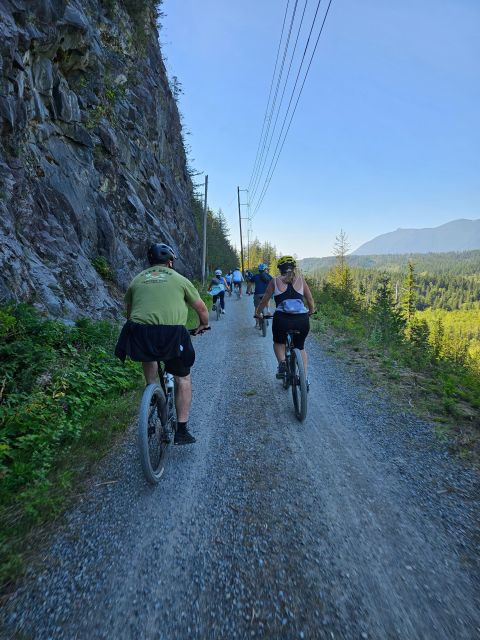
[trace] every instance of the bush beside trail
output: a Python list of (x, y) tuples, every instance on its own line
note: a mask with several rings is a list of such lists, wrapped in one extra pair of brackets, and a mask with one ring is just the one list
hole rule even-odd
[(117, 324), (81, 319), (73, 326), (44, 318), (28, 305), (0, 306), (0, 502), (0, 584), (5, 584), (21, 567), (21, 554), (25, 538), (33, 528), (48, 521), (64, 509), (69, 491), (87, 460), (91, 461), (93, 454), (102, 455), (109, 449), (114, 432), (127, 426), (137, 408), (133, 390), (141, 387), (140, 370), (136, 363), (128, 362), (124, 365), (112, 354), (119, 330)]

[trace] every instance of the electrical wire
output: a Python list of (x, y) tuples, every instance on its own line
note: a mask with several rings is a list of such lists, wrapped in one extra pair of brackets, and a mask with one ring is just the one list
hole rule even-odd
[[(321, 37), (328, 14), (333, 0), (329, 0), (328, 6), (323, 19), (321, 27), (302, 82), (294, 107), (279, 149), (277, 154), (277, 149), (280, 142), (283, 126), (275, 149), (272, 158), (264, 185), (254, 210), (252, 218), (256, 215), (262, 203), (269, 186), (277, 165), (292, 123), (308, 74)], [(284, 121), (285, 124), (288, 114), (288, 108)], [(319, 0), (318, 7), (320, 4), (321, 0)]]
[(259, 177), (255, 189), (252, 189), (252, 199), (254, 199), (256, 193), (261, 180), (264, 168), (268, 158), (268, 156), (274, 136), (284, 97), (291, 71), (297, 46), (301, 31), (306, 10), (309, 0), (305, 0), (305, 2), (292, 53), (280, 100), (277, 111), (269, 143), (265, 153), (263, 163), (259, 171)]
[(249, 184), (248, 189), (250, 188), (255, 171), (263, 137), (263, 134), (269, 108), (273, 85), (274, 83), (276, 72), (283, 36), (289, 6), (290, 0), (287, 0), (287, 2), (283, 20), (281, 34), (277, 50), (277, 52), (272, 79), (270, 85), (269, 93), (261, 130), (260, 136), (253, 168), (252, 173)]

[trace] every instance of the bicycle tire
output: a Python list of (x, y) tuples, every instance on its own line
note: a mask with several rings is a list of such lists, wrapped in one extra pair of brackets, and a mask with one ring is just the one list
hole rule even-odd
[[(166, 413), (166, 400), (165, 395), (159, 384), (149, 384), (145, 389), (142, 397), (139, 414), (137, 439), (141, 466), (146, 479), (152, 484), (157, 484), (160, 480), (164, 471), (164, 458), (168, 442), (166, 442), (164, 426), (159, 416), (159, 412), (163, 417)], [(156, 397), (156, 402), (152, 403), (152, 399)]]
[(307, 385), (303, 359), (300, 350), (296, 348), (292, 350), (291, 357), (292, 381), (292, 396), (296, 417), (301, 423), (305, 419), (307, 412)]
[(261, 320), (261, 324), (262, 336), (265, 337), (266, 337), (267, 334), (268, 320), (263, 319)]

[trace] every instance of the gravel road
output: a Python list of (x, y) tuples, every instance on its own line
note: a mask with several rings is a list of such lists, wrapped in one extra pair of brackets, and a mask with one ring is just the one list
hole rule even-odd
[(264, 340), (253, 327), (253, 301), (244, 297), (238, 301), (228, 297), (226, 315), (218, 322), (212, 319), (211, 333), (195, 339), (194, 400), (191, 422), (197, 445), (172, 449), (164, 478), (156, 489), (144, 483), (137, 459), (134, 426), (123, 443), (108, 457), (81, 501), (67, 515), (50, 544), (3, 610), (3, 637), (73, 639), (296, 638), (480, 639), (479, 477), (448, 456), (447, 445), (437, 442), (430, 426), (412, 416), (393, 411), (385, 397), (353, 369), (326, 354), (312, 337), (307, 343), (311, 359), (308, 419), (302, 424), (296, 422), (290, 397), (274, 377), (275, 364), (270, 333)]

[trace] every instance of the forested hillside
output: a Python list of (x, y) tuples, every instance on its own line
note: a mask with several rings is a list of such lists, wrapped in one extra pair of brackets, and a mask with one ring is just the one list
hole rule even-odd
[[(354, 289), (363, 291), (367, 300), (373, 300), (379, 284), (386, 274), (389, 277), (397, 303), (401, 295), (402, 282), (407, 273), (409, 260), (414, 266), (416, 277), (416, 309), (423, 310), (428, 308), (443, 309), (448, 311), (462, 309), (480, 309), (480, 251), (459, 252), (459, 253), (374, 256), (345, 256)], [(301, 261), (302, 269), (320, 284), (328, 280), (330, 269), (336, 264), (333, 258), (307, 259)]]

